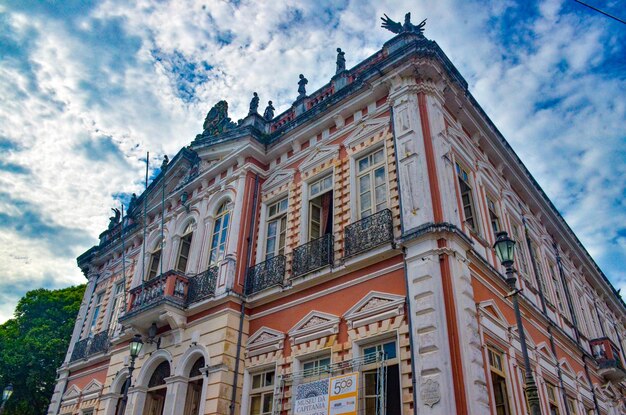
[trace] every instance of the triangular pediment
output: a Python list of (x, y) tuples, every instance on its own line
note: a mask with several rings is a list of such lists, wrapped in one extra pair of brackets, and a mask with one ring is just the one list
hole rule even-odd
[(69, 400), (78, 398), (80, 396), (81, 390), (75, 385), (71, 385), (63, 395), (63, 400)]
[(337, 333), (340, 319), (338, 316), (313, 310), (300, 320), (289, 332), (292, 344), (299, 344)]
[(333, 145), (331, 146), (324, 146), (316, 148), (301, 162), (299, 166), (299, 170), (303, 172), (308, 170), (320, 164), (339, 156), (339, 145)]
[(369, 118), (362, 121), (356, 126), (352, 133), (347, 136), (343, 142), (346, 147), (354, 147), (363, 141), (389, 127), (389, 117), (380, 117), (378, 118)]
[(250, 337), (246, 345), (247, 352), (248, 356), (254, 356), (282, 349), (285, 336), (285, 334), (279, 331), (263, 326)]
[(542, 342), (537, 346), (537, 350), (541, 356), (545, 358), (549, 362), (553, 363), (558, 362), (556, 358), (549, 349), (546, 343)]
[(344, 316), (350, 328), (354, 328), (400, 315), (404, 313), (405, 296), (375, 291), (371, 291), (347, 311)]
[(567, 360), (568, 359), (562, 358), (560, 361), (560, 365), (563, 371), (563, 372), (567, 373), (570, 377), (574, 378), (576, 376), (574, 371), (572, 367)]
[(494, 300), (487, 300), (479, 303), (479, 309), (483, 311), (484, 315), (500, 323), (502, 326), (506, 327), (510, 326), (506, 318), (500, 309), (497, 305)]
[(292, 180), (294, 176), (295, 172), (293, 169), (281, 169), (271, 174), (263, 185), (264, 191), (268, 191)]
[[(94, 395), (93, 397), (96, 397), (95, 395), (99, 395), (102, 392), (103, 386), (100, 382), (94, 379), (92, 379), (85, 387), (82, 392), (82, 395), (85, 397), (89, 395)], [(92, 397), (89, 397), (90, 400)]]

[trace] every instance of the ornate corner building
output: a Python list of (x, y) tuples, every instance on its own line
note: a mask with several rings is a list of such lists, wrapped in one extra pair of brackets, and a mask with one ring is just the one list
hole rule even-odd
[[(495, 233), (504, 229), (517, 242), (515, 254), (520, 306), (530, 362), (543, 414), (602, 415), (626, 413), (626, 373), (624, 366), (626, 307), (617, 293), (469, 91), (466, 82), (437, 44), (410, 27), (409, 18), (398, 34), (373, 55), (347, 71), (341, 49), (334, 78), (309, 96), (301, 75), (297, 99), (289, 110), (274, 117), (271, 101), (263, 116), (257, 114), (258, 96), (252, 100), (250, 115), (238, 123), (230, 121), (227, 102), (221, 100), (206, 117), (203, 133), (174, 157), (121, 218), (115, 217), (96, 245), (77, 259), (89, 282), (65, 361), (61, 367), (48, 415), (120, 415), (125, 388), (127, 394), (126, 415), (272, 414), (347, 413), (370, 414), (527, 414), (522, 349), (504, 269), (494, 254)], [(129, 340), (138, 333), (145, 339), (129, 386)], [(327, 385), (352, 388), (344, 399)], [(345, 413), (332, 408), (347, 404)]]

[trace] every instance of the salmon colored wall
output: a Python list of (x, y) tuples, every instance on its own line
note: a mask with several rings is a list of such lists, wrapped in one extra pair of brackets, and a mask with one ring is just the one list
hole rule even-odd
[[(75, 384), (81, 390), (86, 386), (94, 379), (103, 384), (105, 384), (108, 367), (109, 360), (103, 363), (99, 363), (98, 366), (101, 366), (101, 369), (95, 372), (89, 373), (71, 380), (68, 382), (67, 387), (68, 389)], [(74, 372), (71, 376), (73, 376), (78, 373), (84, 372), (93, 369), (95, 365), (94, 366), (90, 366), (79, 371)]]

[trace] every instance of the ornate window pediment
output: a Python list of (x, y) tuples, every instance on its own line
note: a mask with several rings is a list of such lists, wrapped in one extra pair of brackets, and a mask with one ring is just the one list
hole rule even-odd
[(77, 402), (79, 397), (80, 397), (81, 391), (76, 385), (72, 385), (72, 386), (68, 388), (66, 392), (64, 393), (62, 398), (64, 406), (65, 405), (71, 404), (76, 402)]
[(281, 332), (264, 326), (262, 327), (250, 337), (246, 345), (248, 357), (255, 356), (266, 353), (276, 351), (282, 349), (285, 336), (285, 334)]
[(300, 171), (304, 172), (322, 163), (331, 159), (339, 156), (339, 145), (332, 145), (330, 146), (322, 146), (315, 149), (312, 152), (309, 156), (305, 158), (299, 166)]
[(355, 328), (366, 325), (371, 323), (401, 315), (404, 313), (405, 296), (372, 291), (358, 302), (343, 315), (348, 323), (348, 328)]
[(88, 384), (82, 391), (83, 400), (88, 400), (95, 399), (99, 397), (103, 389), (103, 385), (99, 381), (92, 379)]
[(382, 131), (385, 127), (389, 127), (389, 119), (384, 117), (374, 118), (365, 120), (360, 123), (351, 134), (349, 134), (343, 142), (346, 147), (354, 147), (364, 140), (365, 140)]
[(334, 315), (313, 310), (310, 312), (295, 325), (289, 332), (290, 339), (292, 344), (298, 344), (328, 336), (338, 333), (338, 329), (340, 318)]
[(267, 180), (263, 185), (263, 192), (265, 193), (293, 179), (295, 173), (293, 169), (281, 169), (276, 172), (270, 175)]
[(500, 324), (502, 327), (507, 328), (510, 326), (506, 318), (495, 302), (496, 301), (490, 300), (486, 300), (479, 303), (479, 309), (483, 312), (484, 316)]

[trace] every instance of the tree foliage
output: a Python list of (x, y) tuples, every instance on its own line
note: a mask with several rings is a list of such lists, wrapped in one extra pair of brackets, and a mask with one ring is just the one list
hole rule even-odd
[(56, 379), (56, 371), (62, 363), (66, 353), (84, 291), (85, 285), (56, 290), (38, 289), (27, 292), (17, 305), (14, 317), (0, 326), (0, 388), (4, 388), (9, 383), (13, 384), (14, 392), (6, 406), (4, 415), (38, 415), (45, 414), (53, 392)]

